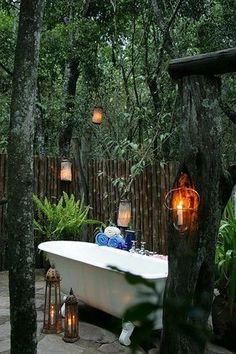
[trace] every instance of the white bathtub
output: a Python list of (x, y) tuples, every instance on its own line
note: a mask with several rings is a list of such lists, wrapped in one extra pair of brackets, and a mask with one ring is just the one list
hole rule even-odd
[[(76, 241), (50, 241), (39, 244), (39, 249), (47, 253), (51, 264), (54, 264), (62, 278), (61, 289), (68, 294), (71, 287), (80, 300), (89, 305), (106, 312), (116, 317), (121, 318), (127, 308), (142, 301), (143, 298), (139, 291), (148, 290), (141, 285), (130, 285), (126, 280), (123, 273), (110, 269), (109, 266), (114, 266), (124, 271), (128, 271), (132, 273), (155, 282), (158, 293), (163, 294), (166, 279), (168, 272), (168, 262), (164, 260), (123, 251), (112, 248), (91, 243)], [(129, 339), (134, 327), (131, 323), (125, 323), (120, 338), (120, 342), (125, 345), (130, 345)], [(162, 328), (162, 310), (158, 310), (155, 314), (155, 329)], [(148, 301), (156, 301), (156, 299), (150, 294)]]

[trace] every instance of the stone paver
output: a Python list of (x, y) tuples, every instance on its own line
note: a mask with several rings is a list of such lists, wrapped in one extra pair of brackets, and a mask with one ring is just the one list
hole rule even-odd
[(83, 349), (70, 343), (65, 343), (59, 335), (53, 335), (47, 334), (38, 344), (38, 349), (37, 353), (40, 354), (68, 354), (81, 354), (83, 353)]
[(233, 353), (225, 348), (218, 346), (215, 345), (211, 343), (208, 343), (206, 351), (206, 354), (231, 354)]
[(8, 321), (4, 323), (5, 324), (0, 325), (0, 340), (5, 340), (9, 338), (10, 330), (10, 322)]
[(81, 323), (80, 324), (80, 337), (88, 341), (92, 341), (103, 344), (104, 343), (111, 343), (115, 341), (117, 337), (112, 333), (106, 330), (91, 324), (88, 324), (83, 322)]
[(10, 307), (9, 297), (4, 296), (0, 296), (0, 309), (6, 309)]

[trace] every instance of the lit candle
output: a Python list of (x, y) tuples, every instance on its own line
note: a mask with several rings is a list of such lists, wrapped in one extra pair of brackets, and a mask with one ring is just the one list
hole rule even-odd
[(50, 324), (53, 325), (54, 325), (55, 321), (55, 312), (54, 305), (51, 305), (50, 316)]
[(68, 331), (71, 335), (72, 329), (72, 320), (70, 316), (68, 319)]
[(183, 203), (181, 200), (177, 206), (177, 225), (181, 226), (182, 224), (183, 226)]

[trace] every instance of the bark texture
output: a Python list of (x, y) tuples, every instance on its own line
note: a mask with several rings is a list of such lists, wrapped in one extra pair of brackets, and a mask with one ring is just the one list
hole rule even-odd
[(65, 73), (65, 81), (64, 85), (65, 91), (65, 121), (61, 130), (59, 138), (59, 145), (60, 155), (65, 157), (69, 157), (70, 155), (71, 143), (72, 135), (75, 123), (74, 120), (74, 109), (75, 105), (76, 87), (77, 82), (79, 75), (79, 62), (77, 58), (76, 59), (72, 59), (66, 64)]
[(9, 246), (9, 279), (10, 301), (11, 341), (11, 354), (33, 354), (37, 352), (36, 329), (35, 293), (34, 270), (34, 244), (32, 199), (33, 185), (33, 116), (37, 78), (37, 72), (39, 49), (40, 35), (42, 19), (44, 0), (21, 0), (19, 26), (15, 58), (11, 107), (10, 130), (8, 152), (8, 224)]
[(214, 259), (216, 240), (220, 222), (222, 209), (227, 201), (231, 188), (228, 188), (227, 193), (222, 193), (222, 178), (221, 147), (221, 125), (220, 110), (217, 99), (219, 95), (219, 79), (213, 77), (191, 76), (182, 79), (183, 110), (180, 152), (180, 169), (175, 181), (183, 171), (187, 171), (200, 197), (200, 204), (197, 216), (197, 225), (184, 233), (180, 233), (174, 228), (170, 213), (168, 223), (168, 239), (169, 273), (166, 286), (164, 304), (163, 333), (161, 347), (161, 353), (175, 354), (182, 353), (196, 354), (204, 353), (207, 336), (205, 332), (208, 318), (211, 308), (213, 294), (214, 272)]
[(229, 48), (231, 49), (226, 49), (209, 53), (202, 54), (181, 58), (171, 60), (170, 64), (168, 69), (170, 76), (176, 79), (191, 75), (217, 75), (226, 73), (235, 72), (236, 68), (236, 60), (235, 62), (236, 54), (236, 48)]

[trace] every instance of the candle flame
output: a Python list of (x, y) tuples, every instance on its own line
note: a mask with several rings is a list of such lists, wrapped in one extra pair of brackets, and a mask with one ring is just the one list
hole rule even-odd
[(183, 201), (180, 201), (178, 205), (177, 204), (177, 209), (183, 209)]

